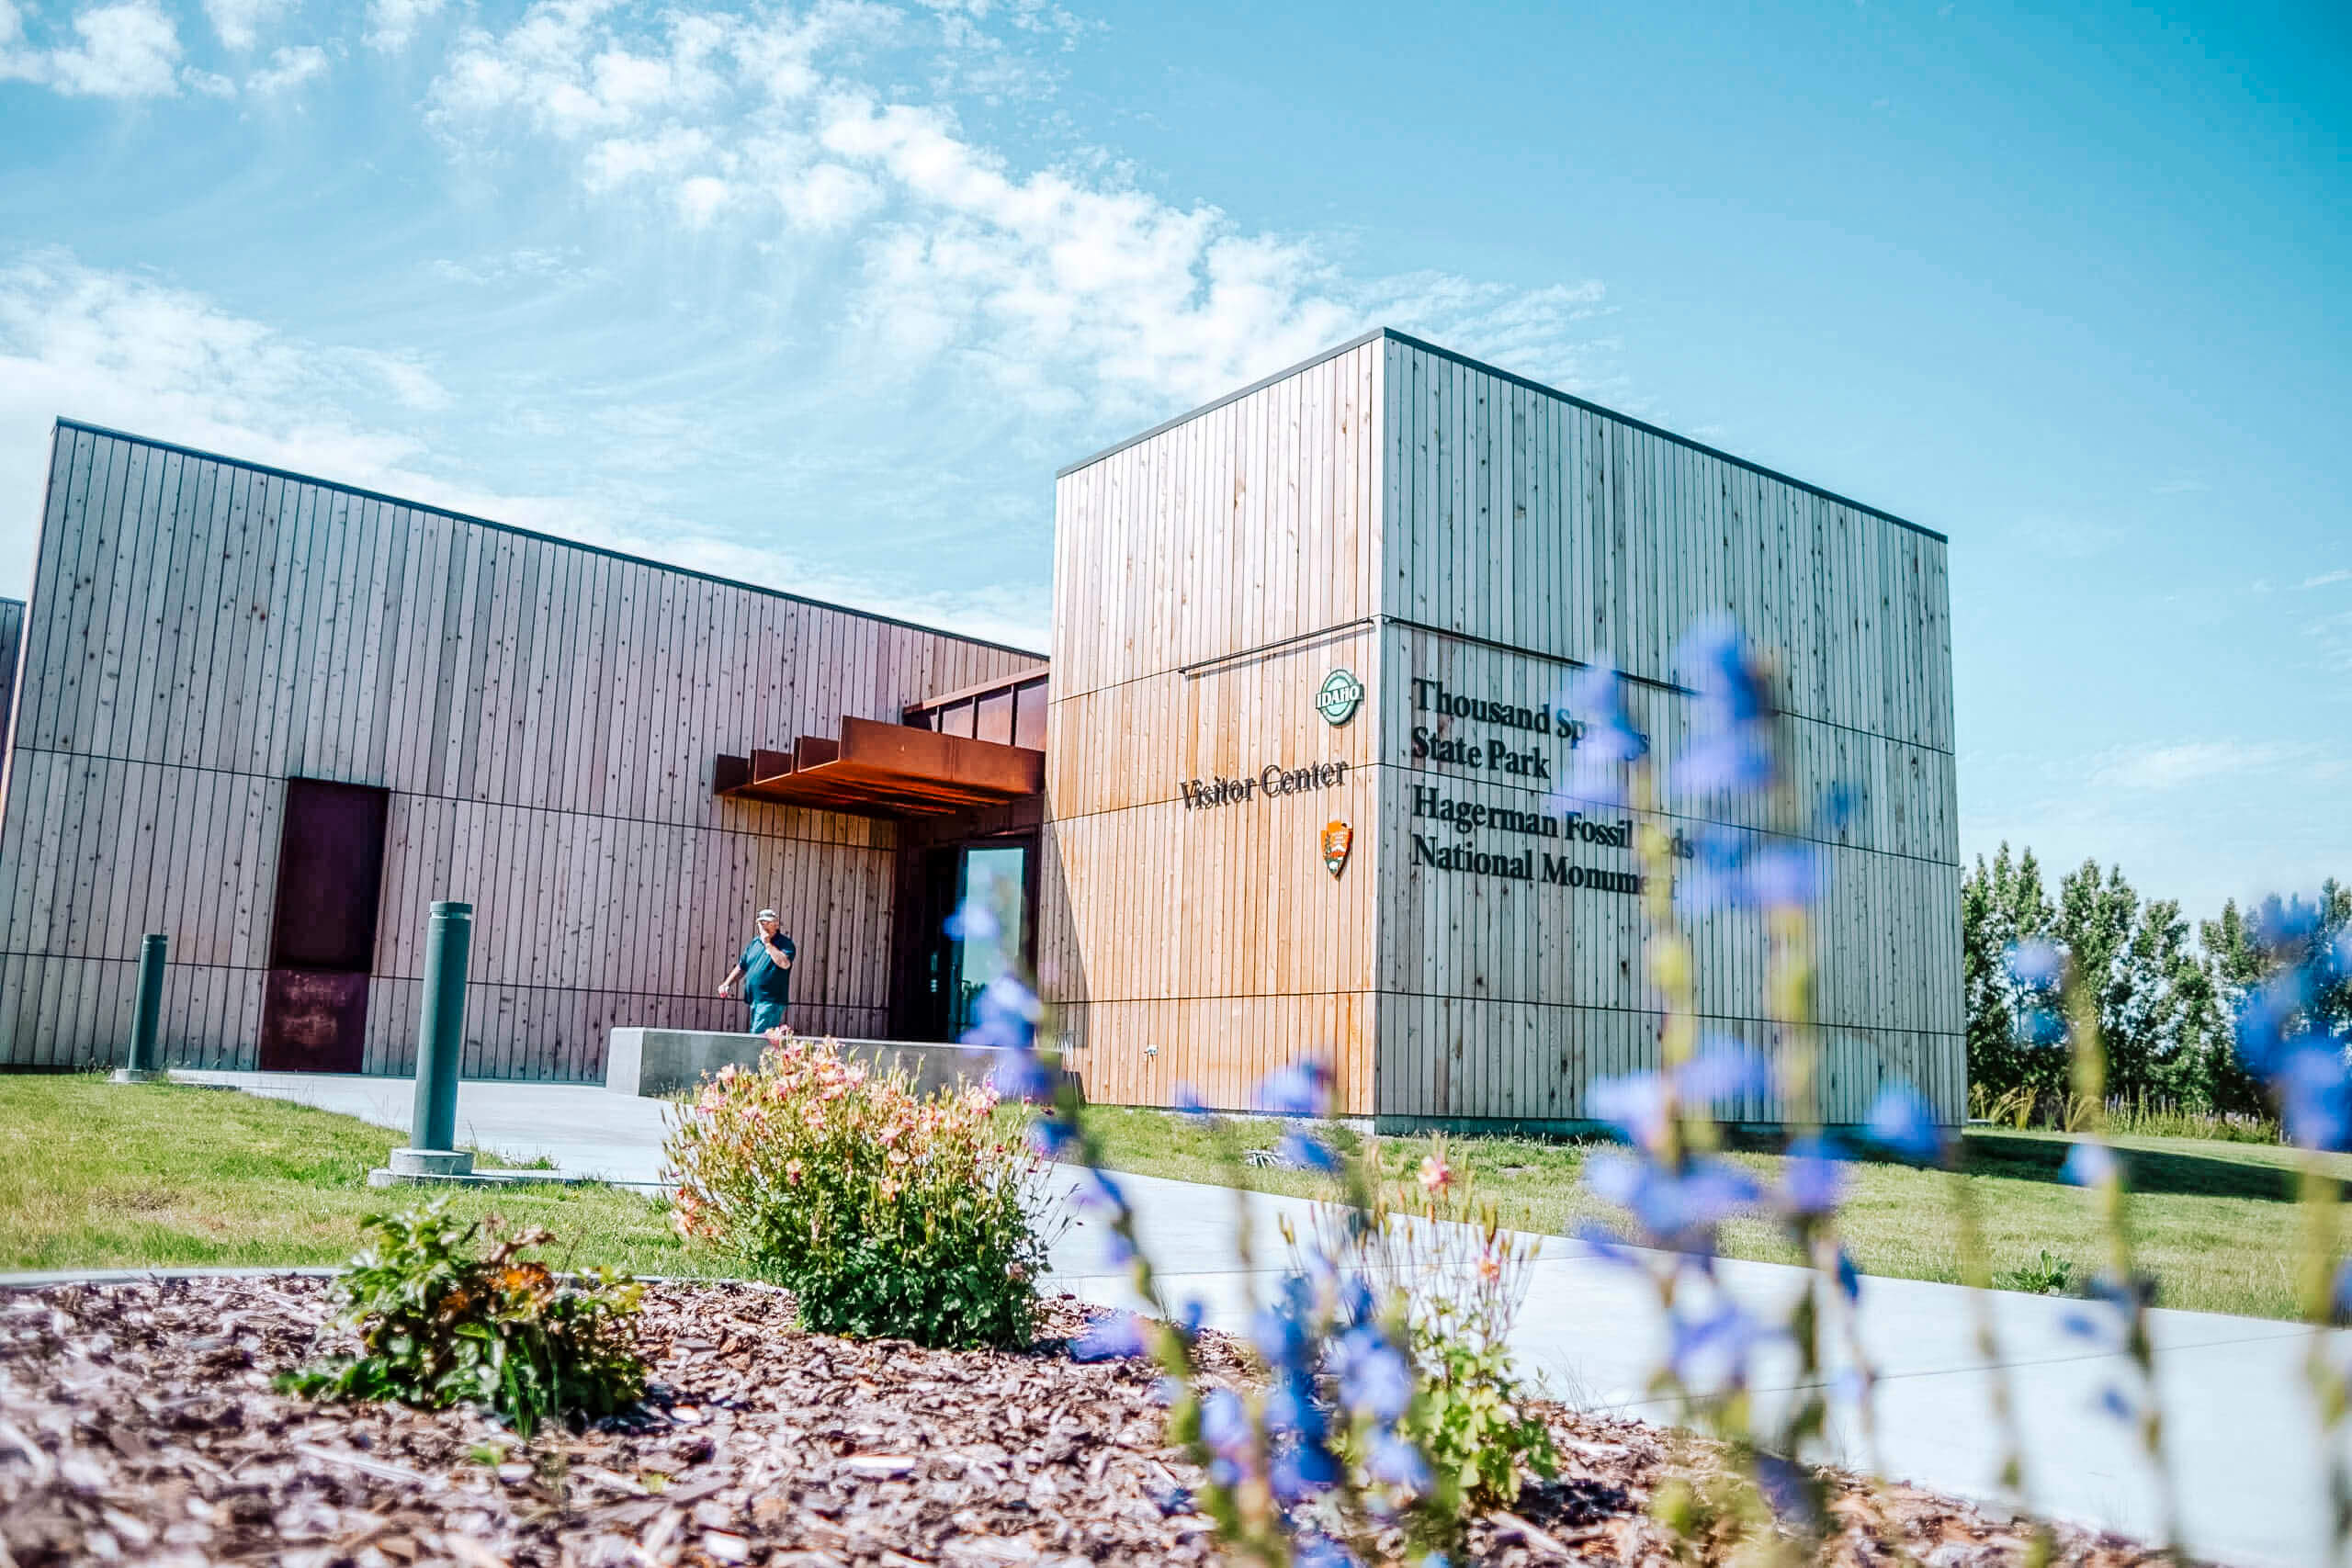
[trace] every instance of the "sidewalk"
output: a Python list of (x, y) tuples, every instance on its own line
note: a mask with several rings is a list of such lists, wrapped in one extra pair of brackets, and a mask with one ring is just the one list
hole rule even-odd
[[(2162, 1310), (2154, 1314), (2170, 1451), (2190, 1549), (2232, 1564), (2303, 1565), (2326, 1560), (2325, 1487), (2315, 1420), (2300, 1374), (2307, 1331), (2270, 1320)], [(1989, 1427), (1989, 1377), (1978, 1364), (1969, 1293), (1954, 1286), (1872, 1278), (1862, 1286), (1862, 1337), (1878, 1371), (1876, 1462), (1849, 1428), (1835, 1434), (1846, 1462), (1928, 1486), (1977, 1497), (1991, 1495), (1997, 1461)], [(2075, 1521), (2153, 1539), (2160, 1528), (2156, 1501), (2129, 1427), (2097, 1408), (2103, 1387), (2132, 1384), (2123, 1358), (2064, 1334), (2060, 1322), (2085, 1303), (2002, 1292), (1994, 1295), (1998, 1340), (2025, 1440), (2035, 1506)], [(1568, 1404), (1663, 1420), (1671, 1416), (1642, 1392), (1663, 1343), (1654, 1305), (1641, 1282), (1559, 1237), (1543, 1240), (1514, 1341), (1523, 1370)], [(459, 1089), (459, 1140), (516, 1159), (548, 1155), (562, 1171), (647, 1184), (658, 1180), (666, 1106), (595, 1088), (466, 1081)], [(1245, 1271), (1232, 1247), (1236, 1195), (1223, 1189), (1118, 1175), (1171, 1302), (1200, 1298), (1216, 1327), (1243, 1329), (1250, 1300), (1266, 1295), (1284, 1259), (1276, 1221), (1286, 1214), (1301, 1228), (1313, 1205), (1303, 1200), (1251, 1194), (1259, 1267)], [(413, 1095), (410, 1079), (193, 1072), (176, 1077), (222, 1083), (404, 1129)], [(1101, 1222), (1076, 1215), (1053, 1245), (1053, 1285), (1090, 1300), (1129, 1305), (1125, 1272), (1105, 1266)], [(1767, 1310), (1804, 1284), (1803, 1271), (1774, 1264), (1724, 1263), (1723, 1277), (1743, 1300)], [(1786, 1359), (1763, 1361), (1758, 1395), (1785, 1394), (1795, 1381)]]

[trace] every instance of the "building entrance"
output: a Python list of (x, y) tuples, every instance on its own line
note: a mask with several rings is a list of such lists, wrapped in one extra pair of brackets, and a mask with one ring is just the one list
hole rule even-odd
[[(1010, 967), (1026, 967), (1033, 946), (1035, 840), (1025, 838), (940, 846), (925, 852), (923, 933), (918, 1010), (910, 1034), (921, 1039), (953, 1041), (977, 1022), (978, 998), (989, 982)], [(957, 914), (969, 909), (972, 917), (958, 920)]]

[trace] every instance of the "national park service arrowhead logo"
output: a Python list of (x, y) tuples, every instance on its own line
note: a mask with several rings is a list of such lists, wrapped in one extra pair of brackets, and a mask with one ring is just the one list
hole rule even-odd
[(1326, 824), (1321, 832), (1321, 849), (1327, 869), (1336, 877), (1345, 869), (1351, 849), (1352, 830), (1348, 823), (1335, 820)]
[(1344, 725), (1354, 716), (1365, 694), (1363, 686), (1350, 671), (1340, 668), (1332, 671), (1319, 689), (1316, 700), (1317, 708), (1329, 724), (1335, 727)]

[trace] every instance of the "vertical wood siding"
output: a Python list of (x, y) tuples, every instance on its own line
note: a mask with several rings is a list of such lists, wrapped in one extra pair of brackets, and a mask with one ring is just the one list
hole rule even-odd
[[(1415, 785), (1487, 805), (1540, 812), (1549, 789), (1566, 783), (1564, 744), (1544, 745), (1563, 776), (1531, 787), (1413, 761), (1407, 738), (1416, 722), (1481, 739), (1525, 738), (1413, 710), (1414, 678), (1532, 706), (1565, 702), (1569, 666), (1548, 654), (1618, 666), (1649, 681), (1687, 686), (1695, 673), (1675, 668), (1676, 646), (1690, 626), (1730, 614), (1785, 673), (1787, 761), (1803, 799), (1839, 781), (1858, 791), (1860, 808), (1848, 827), (1820, 847), (1831, 876), (1818, 927), (1825, 1115), (1857, 1121), (1893, 1076), (1920, 1086), (1949, 1121), (1965, 1115), (1948, 584), (1941, 539), (1571, 400), (1398, 339), (1385, 343), (1379, 1110), (1385, 1115), (1573, 1121), (1586, 1115), (1584, 1087), (1594, 1078), (1655, 1066), (1658, 1013), (1641, 975), (1638, 901), (1627, 896), (1458, 874), (1415, 863)], [(1696, 922), (1702, 1008), (1709, 1031), (1776, 1049), (1779, 1030), (1764, 999), (1764, 931), (1752, 914), (1719, 914)], [(1668, 765), (1680, 754), (1693, 705), (1687, 695), (1633, 684), (1629, 706)], [(1632, 852), (1488, 833), (1446, 840), (1510, 852), (1523, 845), (1615, 871), (1634, 869)], [(1678, 827), (1695, 837), (1713, 820), (1753, 829), (1763, 825), (1761, 802), (1702, 809), (1678, 804)], [(1755, 1120), (1779, 1120), (1772, 1100), (1726, 1109)]]
[[(1368, 626), (1197, 670), (1187, 667), (1364, 618), (1377, 606), (1380, 566), (1374, 428), (1379, 396), (1377, 344), (1364, 344), (1129, 446), (1057, 481), (1056, 602), (1038, 969), (1091, 1094), (1114, 1101), (1167, 1103), (1179, 1083), (1232, 1107), (1272, 1067), (1313, 1055), (1337, 1062), (1343, 1106), (1371, 1105), (1373, 735), (1365, 717), (1335, 730), (1314, 711), (1313, 694), (1334, 664), (1369, 675), (1374, 649)], [(1200, 810), (1182, 806), (1178, 780), (1344, 761), (1351, 766), (1343, 786)], [(1336, 880), (1320, 859), (1320, 829), (1333, 818), (1359, 827), (1351, 865)]]
[[(1058, 479), (1053, 706), (1040, 970), (1099, 1099), (1165, 1103), (1180, 1082), (1230, 1106), (1269, 1068), (1310, 1054), (1337, 1062), (1343, 1111), (1413, 1119), (1577, 1121), (1589, 1079), (1654, 1063), (1657, 1018), (1640, 975), (1640, 911), (1631, 897), (1442, 871), (1414, 863), (1413, 786), (1491, 807), (1543, 811), (1549, 790), (1412, 761), (1414, 679), (1534, 705), (1562, 694), (1574, 660), (1605, 659), (1670, 687), (1679, 637), (1708, 614), (1731, 613), (1787, 671), (1793, 773), (1808, 793), (1837, 780), (1858, 789), (1862, 809), (1823, 850), (1834, 879), (1821, 930), (1827, 1112), (1850, 1120), (1891, 1074), (1913, 1078), (1951, 1119), (1964, 1111), (1948, 590), (1941, 540), (1855, 506), (1390, 333), (1340, 352), (1074, 468)], [(1750, 917), (1718, 916), (1698, 931), (1710, 1029), (1776, 1044), (1762, 997), (1763, 935)], [(1177, 781), (1345, 756), (1352, 764), (1345, 789), (1187, 812)], [(1634, 869), (1629, 852), (1447, 829), (1449, 840), (1489, 852), (1549, 851), (1597, 870)], [(1636, 685), (1634, 712), (1670, 760), (1690, 719), (1688, 696)], [(1371, 688), (1364, 713), (1335, 731), (1311, 707), (1323, 673), (1342, 663)], [(1355, 824), (1353, 863), (1336, 885), (1321, 866), (1314, 830), (1333, 817)], [(1318, 631), (1323, 637), (1254, 655), (1264, 644)], [(1769, 1120), (1781, 1109), (1762, 1101), (1733, 1111)], [(1568, 748), (1545, 747), (1564, 779)]]
[(907, 702), (1033, 666), (1035, 656), (636, 561), (434, 511), (87, 429), (61, 424), (55, 439), (0, 828), (0, 1063), (56, 1066), (104, 1062), (120, 1049), (140, 932), (173, 935), (164, 1034), (174, 1063), (250, 1066), (259, 1024), (285, 778), (300, 775), (376, 785), (392, 792), (367, 1044), (368, 1071), (411, 1069), (427, 904), (456, 897), (477, 905), (465, 1071), (479, 1076), (594, 1081), (611, 1026), (741, 1027), (741, 1005), (711, 995), (762, 904), (782, 910), (799, 944), (793, 1017), (803, 1030), (871, 1035), (887, 1019), (894, 829), (888, 822), (711, 796), (713, 755), (826, 731), (844, 714), (895, 721)]

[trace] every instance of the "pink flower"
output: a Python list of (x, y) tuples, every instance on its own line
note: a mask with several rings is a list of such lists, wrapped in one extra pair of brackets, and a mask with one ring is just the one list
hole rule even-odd
[(1429, 1194), (1435, 1195), (1451, 1190), (1456, 1179), (1455, 1172), (1442, 1156), (1434, 1153), (1424, 1157), (1419, 1168), (1418, 1181)]

